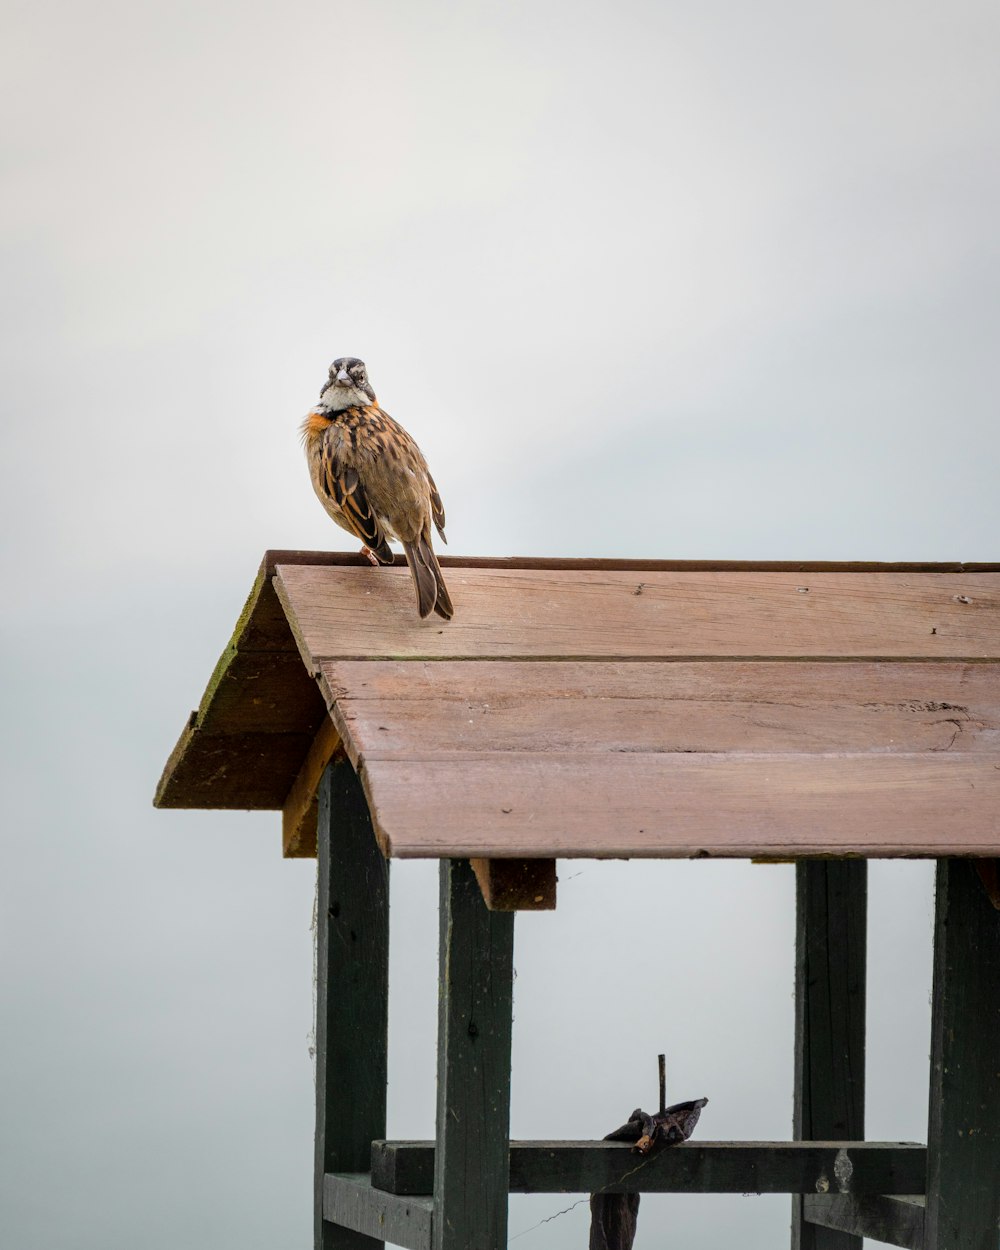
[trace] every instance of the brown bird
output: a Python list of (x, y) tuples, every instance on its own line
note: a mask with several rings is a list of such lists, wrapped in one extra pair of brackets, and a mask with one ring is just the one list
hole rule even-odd
[(318, 402), (300, 426), (314, 489), (325, 510), (336, 523), (363, 542), (362, 552), (374, 564), (392, 564), (394, 558), (388, 544), (391, 539), (401, 541), (416, 589), (419, 615), (424, 619), (433, 611), (450, 620), (454, 611), (431, 541), (431, 520), (445, 543), (443, 504), (421, 451), (409, 434), (378, 405), (363, 361), (348, 356), (333, 361)]

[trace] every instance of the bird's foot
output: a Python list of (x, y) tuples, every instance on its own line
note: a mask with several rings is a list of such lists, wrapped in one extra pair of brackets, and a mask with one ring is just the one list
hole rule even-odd
[(363, 545), (360, 554), (367, 558), (370, 563), (375, 567), (379, 567), (380, 563), (378, 556), (367, 545)]

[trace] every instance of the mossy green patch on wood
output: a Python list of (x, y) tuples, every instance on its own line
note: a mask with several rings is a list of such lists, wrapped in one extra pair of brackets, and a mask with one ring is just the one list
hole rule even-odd
[(155, 807), (281, 808), (326, 710), (320, 690), (304, 665), (269, 571), (262, 567), (244, 604), (230, 638), (212, 672), (197, 710), (191, 715), (165, 767), (154, 797)]

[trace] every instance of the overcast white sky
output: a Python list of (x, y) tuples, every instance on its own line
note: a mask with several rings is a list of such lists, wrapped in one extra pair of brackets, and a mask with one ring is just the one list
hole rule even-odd
[[(229, 634), (264, 548), (345, 546), (309, 490), (296, 430), (334, 355), (363, 355), (380, 399), (423, 445), (447, 503), (451, 550), (461, 553), (770, 558), (996, 559), (1000, 512), (997, 402), (1000, 329), (1000, 12), (993, 2), (583, 2), (483, 3), (6, 2), (2, 42), (2, 257), (4, 676), (0, 1221), (5, 1245), (30, 1250), (252, 1250), (311, 1244), (312, 1088), (309, 1060), (311, 864), (280, 861), (277, 816), (151, 811), (157, 775)], [(735, 864), (564, 865), (558, 913), (519, 919), (513, 1135), (598, 1137), (655, 1096), (655, 1054), (667, 1050), (673, 1098), (709, 1096), (701, 1138), (780, 1138), (790, 1135), (792, 870)], [(930, 866), (881, 864), (873, 868), (869, 1136), (918, 1139), (925, 1133)], [(432, 1133), (436, 883), (431, 865), (395, 866), (391, 1133), (419, 1137)], [(637, 1249), (664, 1244), (765, 1250), (785, 1238), (787, 1198), (644, 1198)], [(586, 1205), (517, 1239), (518, 1250), (576, 1250), (586, 1244)], [(512, 1200), (512, 1235), (569, 1204), (551, 1196)], [(660, 917), (637, 942), (634, 913)]]

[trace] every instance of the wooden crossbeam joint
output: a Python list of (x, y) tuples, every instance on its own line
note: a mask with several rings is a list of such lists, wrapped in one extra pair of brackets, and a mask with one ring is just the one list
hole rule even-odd
[[(401, 1197), (373, 1188), (368, 1174), (328, 1174), (323, 1177), (323, 1205), (324, 1219), (337, 1227), (333, 1234), (334, 1245), (371, 1250), (383, 1246), (386, 1239), (406, 1250), (430, 1250), (433, 1224), (433, 1201), (428, 1197)], [(363, 1241), (350, 1237), (345, 1230), (361, 1235)]]
[(979, 859), (975, 861), (975, 867), (984, 888), (994, 908), (1000, 910), (1000, 859)]
[(298, 774), (290, 789), (284, 804), (282, 813), (283, 857), (288, 858), (295, 857), (316, 858), (317, 852), (318, 789), (325, 768), (337, 753), (344, 751), (341, 738), (331, 719), (324, 716)]
[(804, 1217), (810, 1224), (858, 1237), (863, 1237), (913, 1250), (923, 1250), (924, 1240), (925, 1203), (922, 1196), (891, 1196), (843, 1194), (814, 1194), (805, 1196), (803, 1202)]
[(508, 912), (522, 910), (554, 910), (556, 906), (556, 860), (543, 858), (516, 859), (472, 858), (470, 862), (488, 909), (492, 911)]

